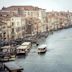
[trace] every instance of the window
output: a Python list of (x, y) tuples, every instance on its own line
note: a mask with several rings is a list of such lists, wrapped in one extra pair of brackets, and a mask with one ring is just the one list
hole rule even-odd
[(0, 14), (1, 17), (3, 15), (1, 14)]
[(12, 28), (12, 34), (14, 34), (14, 28)]
[(4, 40), (6, 39), (5, 37)]
[(29, 16), (29, 11), (28, 14)]
[(8, 13), (7, 16), (9, 16)]
[(28, 15), (30, 15), (30, 12), (28, 12)]
[(22, 51), (25, 51), (23, 48)]
[(19, 26), (16, 30), (16, 32), (19, 32), (20, 31), (20, 27)]
[(39, 13), (37, 13), (37, 16), (39, 16)]
[(6, 34), (6, 32), (3, 33)]
[(13, 17), (12, 20), (14, 20)]
[(23, 31), (25, 28), (25, 26), (23, 26), (22, 29)]
[(14, 39), (14, 38), (13, 34), (11, 38)]
[(31, 12), (31, 17), (33, 14), (33, 12)]
[(3, 30), (5, 27), (6, 26), (3, 26)]
[(4, 31), (3, 36), (5, 39), (6, 32), (5, 33)]
[(12, 26), (14, 26), (14, 22), (12, 22)]
[(0, 34), (0, 38), (2, 38), (2, 34)]
[(19, 22), (17, 22), (17, 25), (19, 25)]

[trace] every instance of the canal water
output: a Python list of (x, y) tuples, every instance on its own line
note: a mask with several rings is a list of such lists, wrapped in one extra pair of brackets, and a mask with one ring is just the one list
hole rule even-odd
[(72, 28), (68, 29), (66, 29), (59, 31), (55, 32), (51, 35), (50, 35), (46, 38), (42, 38), (40, 42), (42, 43), (40, 44), (47, 44), (47, 52), (45, 54), (39, 55), (37, 52), (37, 48), (34, 44), (32, 48), (26, 57), (23, 56), (23, 57), (16, 59), (15, 63), (16, 61), (16, 63), (24, 68), (24, 71), (22, 72), (72, 72)]

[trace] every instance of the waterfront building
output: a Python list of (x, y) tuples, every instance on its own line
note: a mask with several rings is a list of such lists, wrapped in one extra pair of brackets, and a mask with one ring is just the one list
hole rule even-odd
[(0, 20), (0, 40), (5, 40), (7, 36), (6, 34), (7, 28), (6, 23), (5, 23)]
[(54, 30), (66, 27), (68, 27), (71, 23), (70, 16), (71, 18), (70, 12), (61, 12), (63, 11), (59, 12), (53, 11), (51, 12), (47, 12), (47, 17), (48, 29), (50, 30)]
[[(2, 30), (4, 29), (5, 30), (5, 32), (2, 31), (2, 33), (4, 33), (6, 35), (5, 38), (6, 40), (13, 40), (13, 39), (22, 38), (23, 36), (24, 29), (23, 29), (25, 25), (25, 20), (24, 17), (21, 16), (14, 16), (14, 15), (13, 16), (10, 16), (10, 14), (9, 15), (6, 14), (6, 15), (1, 14), (0, 18), (2, 22), (4, 22), (6, 25), (5, 28), (4, 27), (3, 28), (1, 26)], [(6, 30), (5, 29), (6, 28)], [(4, 38), (4, 37), (3, 37)]]
[(2, 12), (7, 12), (11, 14), (12, 15), (20, 15), (25, 17), (26, 18), (27, 18), (30, 17), (28, 18), (32, 17), (40, 20), (41, 21), (42, 31), (42, 32), (45, 31), (44, 28), (46, 29), (46, 13), (45, 9), (40, 8), (32, 6), (12, 6), (5, 8), (4, 6), (1, 11)]
[(26, 18), (26, 29), (25, 27), (26, 31), (25, 30), (27, 36), (27, 34), (33, 35), (32, 36), (37, 34), (41, 32), (42, 30), (41, 21), (37, 18), (31, 17), (33, 18)]
[[(26, 36), (26, 35), (31, 35), (31, 36), (35, 35), (43, 31), (42, 24), (41, 24), (41, 21), (38, 18), (34, 18), (34, 17), (24, 17), (24, 16), (20, 16), (20, 15), (13, 15), (13, 16), (10, 16), (10, 15), (2, 15), (0, 16), (1, 21), (3, 21), (5, 23), (5, 28), (4, 27), (1, 27), (2, 28), (2, 30), (4, 29), (5, 30), (5, 32), (2, 31), (2, 33), (4, 33), (6, 35), (6, 37), (2, 37), (2, 38), (5, 38), (5, 40), (14, 40), (19, 38), (23, 38), (24, 36)], [(1, 23), (1, 22), (0, 22)], [(3, 25), (3, 24), (2, 24)], [(6, 29), (5, 28), (6, 28)]]

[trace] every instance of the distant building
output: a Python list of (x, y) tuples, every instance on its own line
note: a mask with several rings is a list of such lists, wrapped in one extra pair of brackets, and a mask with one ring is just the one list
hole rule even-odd
[(70, 25), (70, 16), (69, 18), (70, 13), (66, 12), (57, 12), (53, 11), (51, 12), (47, 12), (47, 18), (48, 28), (49, 30), (53, 29), (51, 30), (55, 29), (62, 28)]

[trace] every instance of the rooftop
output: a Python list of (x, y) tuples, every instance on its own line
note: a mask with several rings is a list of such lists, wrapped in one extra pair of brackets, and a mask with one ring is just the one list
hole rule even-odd
[(27, 49), (29, 47), (27, 46), (21, 46), (17, 47), (17, 49)]
[(34, 11), (39, 10), (43, 9), (42, 8), (31, 6), (9, 6), (11, 7), (3, 8), (1, 9), (4, 10), (8, 10), (12, 11), (19, 10), (36, 10)]
[(13, 71), (22, 70), (24, 69), (20, 66), (19, 66), (14, 62), (8, 62), (4, 63), (5, 66), (8, 70)]
[(22, 43), (22, 45), (28, 45), (32, 43), (30, 42), (26, 42)]

